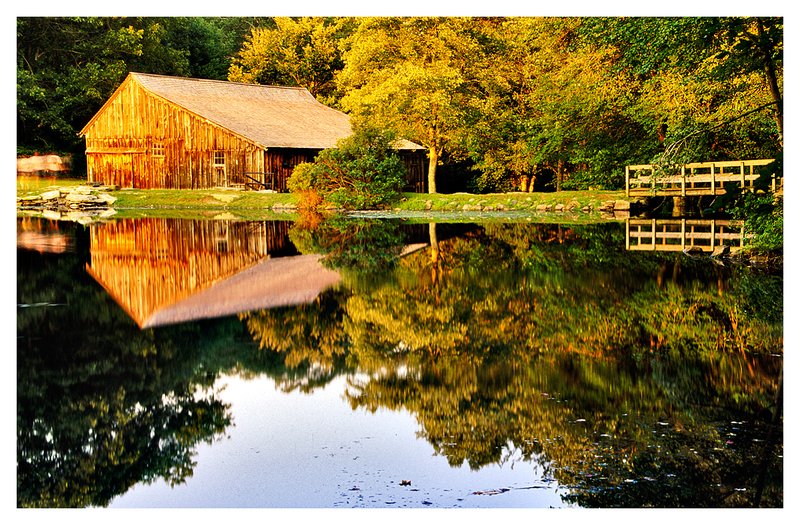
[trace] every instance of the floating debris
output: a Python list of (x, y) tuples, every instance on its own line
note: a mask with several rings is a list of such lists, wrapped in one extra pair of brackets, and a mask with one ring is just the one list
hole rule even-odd
[(411, 481), (409, 480), (401, 480), (400, 482), (400, 486), (409, 486), (411, 485)]
[(471, 494), (473, 495), (496, 495), (504, 493), (509, 491), (512, 489), (506, 488), (501, 488), (499, 489), (495, 489), (483, 491), (476, 491)]

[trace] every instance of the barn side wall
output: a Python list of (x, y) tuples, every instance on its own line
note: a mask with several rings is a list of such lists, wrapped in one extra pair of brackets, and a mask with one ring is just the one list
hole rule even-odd
[[(85, 131), (88, 181), (143, 189), (162, 188), (178, 188), (193, 189), (223, 186), (242, 186), (250, 181), (246, 175), (260, 179), (265, 170), (263, 149), (172, 104), (150, 94), (129, 78), (119, 89), (92, 124)], [(224, 164), (220, 161), (224, 153)]]

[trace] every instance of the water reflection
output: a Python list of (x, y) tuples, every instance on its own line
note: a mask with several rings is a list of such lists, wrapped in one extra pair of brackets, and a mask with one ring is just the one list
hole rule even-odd
[(718, 219), (650, 219), (628, 218), (626, 222), (626, 250), (672, 251), (685, 251), (698, 250), (704, 252), (712, 252), (723, 247), (732, 248), (742, 248), (747, 237), (742, 221)]
[[(391, 221), (338, 221), (292, 223), (285, 234), (302, 256), (316, 255), (324, 269), (338, 273), (340, 282), (301, 304), (242, 312), (238, 316), (141, 330), (84, 271), (88, 259), (95, 275), (101, 274), (101, 260), (138, 254), (133, 223), (111, 223), (123, 231), (116, 251), (94, 240), (100, 229), (87, 233), (86, 252), (57, 256), (20, 249), (18, 302), (37, 303), (57, 292), (69, 307), (18, 310), (18, 503), (24, 506), (103, 505), (136, 482), (163, 478), (175, 483), (191, 483), (193, 446), (226, 432), (234, 408), (223, 405), (211, 387), (222, 374), (265, 374), (284, 390), (313, 394), (339, 377), (346, 380), (345, 400), (353, 410), (409, 412), (418, 421), (419, 433), (448, 464), (478, 470), (514, 459), (570, 489), (563, 501), (591, 507), (782, 506), (782, 414), (779, 407), (782, 363), (782, 280), (780, 275), (759, 273), (749, 268), (721, 267), (677, 254), (625, 252), (625, 231), (614, 224), (579, 226), (523, 224), (451, 225), (404, 225)], [(177, 243), (204, 253), (215, 243), (185, 239), (176, 241), (141, 240), (140, 247)], [(124, 266), (158, 266), (158, 258), (125, 258)], [(265, 252), (244, 250), (242, 261), (259, 261)], [(196, 256), (176, 245), (187, 268)], [(137, 231), (155, 235), (146, 221), (136, 224)], [(325, 432), (311, 420), (304, 432)], [(337, 476), (339, 464), (324, 476)], [(178, 221), (166, 230), (182, 230)]]
[(96, 225), (90, 230), (91, 260), (87, 269), (139, 326), (144, 328), (235, 314), (244, 311), (310, 302), (322, 290), (338, 282), (338, 274), (321, 266), (316, 255), (277, 257), (293, 251), (288, 238), (289, 223), (280, 221), (251, 222), (218, 220), (133, 219)]

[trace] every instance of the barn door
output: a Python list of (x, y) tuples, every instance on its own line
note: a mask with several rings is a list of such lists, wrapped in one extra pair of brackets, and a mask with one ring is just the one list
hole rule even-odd
[(134, 187), (134, 183), (133, 154), (126, 153), (114, 155), (112, 171), (113, 175), (112, 179), (114, 184), (118, 185), (122, 188), (130, 188)]

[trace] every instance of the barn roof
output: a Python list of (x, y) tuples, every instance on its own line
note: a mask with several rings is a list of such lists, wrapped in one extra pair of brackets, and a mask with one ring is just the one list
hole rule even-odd
[[(338, 140), (349, 136), (352, 132), (349, 115), (323, 105), (305, 88), (261, 85), (136, 73), (129, 75), (147, 91), (233, 132), (266, 148), (297, 148), (320, 149), (335, 147)], [(398, 149), (425, 149), (409, 141), (403, 140), (398, 142)]]

